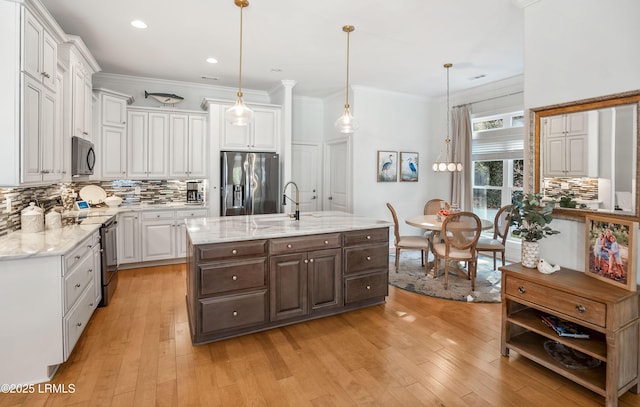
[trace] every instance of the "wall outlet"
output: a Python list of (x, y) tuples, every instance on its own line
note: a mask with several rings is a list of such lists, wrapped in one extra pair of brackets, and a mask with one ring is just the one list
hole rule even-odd
[(141, 194), (141, 190), (139, 186), (136, 186), (134, 190), (134, 192), (136, 195), (140, 195)]
[(562, 182), (561, 185), (561, 189), (564, 190), (568, 190), (569, 188), (569, 183), (565, 182)]
[(9, 197), (7, 197), (6, 200), (6, 213), (11, 213), (12, 207), (12, 199)]

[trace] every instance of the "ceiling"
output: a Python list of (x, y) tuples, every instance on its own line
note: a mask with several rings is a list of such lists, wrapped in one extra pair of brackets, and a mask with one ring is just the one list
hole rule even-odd
[[(251, 0), (243, 16), (243, 88), (270, 91), (285, 79), (297, 81), (293, 95), (324, 97), (344, 90), (346, 77), (346, 52), (347, 34), (342, 31), (342, 25), (355, 25), (355, 30), (350, 37), (350, 83), (355, 86), (364, 86), (430, 97), (441, 96), (446, 92), (446, 73), (443, 63), (453, 63), (450, 73), (451, 93), (523, 74), (523, 10), (508, 0)], [(104, 73), (129, 75), (232, 87), (238, 87), (240, 10), (232, 0), (40, 0), (67, 33), (80, 36), (100, 65)], [(134, 29), (129, 22), (139, 18), (149, 24), (146, 30)], [(216, 65), (205, 62), (206, 57), (214, 57), (219, 61)], [(202, 79), (203, 75), (219, 79)]]

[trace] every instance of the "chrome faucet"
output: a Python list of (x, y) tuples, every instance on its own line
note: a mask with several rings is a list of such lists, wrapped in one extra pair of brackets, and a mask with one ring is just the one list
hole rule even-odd
[[(295, 208), (294, 219), (298, 222), (300, 218), (299, 203), (299, 189), (296, 183), (292, 181), (289, 181), (289, 182), (285, 184), (283, 192), (283, 200), (282, 205), (286, 205), (287, 198), (288, 199), (295, 203)], [(295, 200), (293, 200), (286, 195), (286, 191), (287, 187), (291, 184), (294, 186), (296, 191)]]

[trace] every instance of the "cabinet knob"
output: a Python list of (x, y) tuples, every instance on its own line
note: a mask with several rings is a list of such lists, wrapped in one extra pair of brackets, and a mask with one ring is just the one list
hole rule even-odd
[(367, 256), (366, 259), (367, 261), (371, 261), (371, 256)]
[(237, 280), (237, 276), (235, 275), (233, 275), (232, 278), (233, 281), (236, 281)]
[(234, 317), (238, 315), (238, 312), (237, 311), (233, 311), (232, 315), (234, 316)]
[(92, 301), (89, 305), (89, 307), (93, 307), (94, 303)]
[(92, 267), (91, 269), (90, 267), (88, 270), (89, 273), (92, 273), (93, 271)]
[(312, 259), (309, 259), (310, 264), (311, 263), (315, 262), (314, 261), (313, 257)]
[(237, 255), (237, 250), (235, 249), (233, 249), (231, 253), (235, 255), (236, 253)]
[(329, 244), (329, 242), (330, 241), (326, 240), (324, 242), (325, 245)]
[(291, 244), (287, 244), (287, 248), (290, 248), (288, 249), (292, 248), (292, 245)]
[(91, 245), (87, 245), (88, 250), (89, 249), (92, 249), (93, 246)]
[(370, 290), (371, 288), (370, 284), (369, 286), (368, 284), (366, 287), (367, 290)]
[(42, 72), (41, 75), (48, 79), (50, 78), (50, 75), (46, 72)]
[(371, 238), (370, 234), (369, 236), (368, 234), (366, 237), (367, 240), (370, 240)]
[(81, 327), (82, 325), (81, 321), (80, 323), (79, 321), (76, 325), (77, 327)]
[(308, 259), (305, 259), (304, 262), (306, 264), (308, 264), (309, 260), (308, 262)]
[(526, 288), (524, 286), (520, 286), (519, 288), (518, 286), (518, 291), (522, 294), (526, 293)]
[(576, 311), (580, 313), (582, 313), (586, 312), (586, 307), (583, 307), (585, 306), (579, 304), (579, 305), (576, 306)]
[(75, 260), (79, 260), (81, 257), (82, 256), (76, 255), (75, 258)]
[(80, 282), (79, 284), (78, 282), (75, 286), (76, 288), (80, 288), (81, 286)]
[(160, 218), (160, 215), (157, 215), (157, 218)]

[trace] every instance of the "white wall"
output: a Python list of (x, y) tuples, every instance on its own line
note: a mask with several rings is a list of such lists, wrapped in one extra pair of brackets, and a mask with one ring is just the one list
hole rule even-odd
[(323, 124), (324, 116), (324, 104), (322, 99), (307, 97), (293, 97), (293, 133), (292, 138), (294, 142), (320, 142), (324, 141), (324, 128)]
[[(640, 89), (640, 54), (637, 42), (640, 37), (640, 25), (636, 22), (640, 14), (640, 0), (613, 0), (605, 3), (600, 0), (542, 0), (525, 8), (525, 109)], [(541, 240), (541, 257), (569, 268), (584, 270), (585, 250), (585, 232), (583, 223), (563, 220), (554, 220), (551, 226), (562, 233), (558, 235)]]

